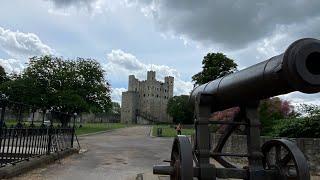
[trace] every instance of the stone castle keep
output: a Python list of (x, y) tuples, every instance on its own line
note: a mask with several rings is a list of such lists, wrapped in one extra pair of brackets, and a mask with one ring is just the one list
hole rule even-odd
[(134, 75), (130, 75), (129, 78), (128, 91), (122, 93), (121, 121), (123, 123), (134, 123), (143, 124), (155, 122), (166, 122), (171, 123), (172, 119), (167, 113), (167, 105), (168, 101), (173, 95), (174, 78), (170, 76), (165, 77), (165, 81), (163, 82), (155, 80), (156, 75), (155, 71), (147, 71), (147, 80), (140, 81), (136, 79)]

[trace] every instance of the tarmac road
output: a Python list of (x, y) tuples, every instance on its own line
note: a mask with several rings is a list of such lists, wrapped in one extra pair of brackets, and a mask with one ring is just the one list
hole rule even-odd
[(117, 180), (123, 180), (136, 179), (137, 175), (141, 173), (146, 174), (152, 174), (152, 166), (166, 159), (170, 159), (171, 146), (173, 139), (171, 138), (155, 138), (149, 136), (151, 128), (150, 126), (138, 126), (127, 128), (119, 129), (109, 132), (87, 136), (84, 136), (79, 139), (82, 149), (86, 149), (86, 152), (74, 155), (47, 166), (39, 168), (14, 178), (18, 180), (25, 179), (70, 180), (96, 180), (100, 179)]

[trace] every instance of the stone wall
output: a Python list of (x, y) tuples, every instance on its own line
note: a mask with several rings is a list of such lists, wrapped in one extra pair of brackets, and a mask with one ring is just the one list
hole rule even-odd
[(76, 119), (78, 123), (119, 123), (120, 121), (120, 117), (119, 115), (115, 115), (101, 114), (103, 115), (96, 114), (90, 113), (92, 114), (82, 114)]
[(151, 124), (153, 123), (144, 118), (140, 116), (138, 116), (137, 119), (137, 124), (141, 124), (148, 125), (146, 124)]
[[(310, 138), (290, 138), (290, 140), (293, 140), (304, 154), (306, 157), (311, 170), (312, 174), (320, 175), (320, 139)], [(243, 154), (247, 153), (247, 145), (246, 136), (244, 135), (234, 135), (230, 136), (223, 150), (223, 152), (243, 153)], [(230, 160), (235, 163), (240, 165), (246, 164), (247, 162), (246, 158), (231, 158), (228, 160)], [(211, 140), (212, 146), (210, 147), (215, 147), (216, 143), (217, 143), (220, 136), (219, 134), (211, 134)], [(263, 137), (262, 135), (261, 140), (261, 145), (265, 142), (274, 138), (269, 137)]]
[(136, 119), (136, 115), (139, 105), (138, 96), (139, 96), (137, 92), (132, 91), (122, 92), (122, 99), (121, 116), (121, 122), (124, 123), (135, 123)]

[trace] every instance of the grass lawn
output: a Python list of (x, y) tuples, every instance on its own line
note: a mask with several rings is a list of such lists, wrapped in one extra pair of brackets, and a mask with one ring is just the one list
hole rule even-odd
[(126, 127), (130, 126), (130, 125), (118, 123), (86, 123), (81, 125), (83, 126), (80, 129), (78, 124), (77, 126), (76, 131), (77, 136), (78, 135), (92, 133), (102, 131), (113, 129), (123, 128)]
[[(84, 134), (92, 133), (102, 131), (113, 129), (123, 128), (126, 127), (131, 126), (127, 124), (115, 123), (84, 123), (81, 128), (79, 128), (79, 124), (76, 124), (76, 133), (77, 135)], [(15, 126), (17, 123), (17, 121), (15, 120), (7, 120), (5, 122), (8, 127)], [(25, 124), (23, 125), (26, 127), (30, 126), (31, 123), (26, 121), (25, 121), (21, 123)], [(41, 122), (34, 122), (35, 126), (38, 127), (41, 125)], [(56, 123), (52, 124), (56, 127), (61, 123)], [(72, 122), (70, 125), (72, 126)]]
[[(18, 121), (16, 120), (5, 120), (5, 125), (6, 123), (7, 127), (9, 127), (17, 125)], [(24, 127), (27, 127), (31, 125), (31, 121), (24, 121), (20, 122), (22, 123)], [(34, 125), (38, 127), (39, 126), (42, 124), (42, 121), (36, 121), (35, 120)], [(54, 123), (54, 125), (58, 125), (58, 123)]]
[[(153, 128), (152, 134), (153, 136), (157, 136), (157, 128), (162, 128), (162, 136), (165, 137), (175, 137), (176, 135), (176, 130), (172, 127), (169, 126), (171, 125), (154, 125)], [(194, 129), (184, 129), (182, 125), (182, 133), (180, 134), (185, 135), (190, 135), (194, 134)]]

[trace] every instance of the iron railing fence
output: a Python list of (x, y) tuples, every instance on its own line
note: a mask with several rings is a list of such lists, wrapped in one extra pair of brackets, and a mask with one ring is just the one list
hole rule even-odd
[[(21, 103), (0, 99), (0, 168), (10, 164), (14, 164), (25, 160), (29, 160), (30, 158), (44, 155), (73, 148), (73, 142), (75, 135), (74, 123), (72, 127), (69, 124), (53, 126), (53, 119), (50, 119), (50, 124), (45, 124), (46, 117), (46, 114), (54, 114), (56, 117), (65, 118), (69, 115), (70, 120), (72, 115), (65, 113), (54, 111), (42, 111), (41, 124), (34, 122), (36, 109), (41, 109)], [(30, 116), (29, 121), (23, 122), (24, 116)], [(16, 114), (13, 116), (8, 116), (9, 112), (11, 114)], [(56, 116), (59, 114), (63, 116)]]
[(2, 127), (0, 131), (0, 168), (8, 164), (13, 164), (17, 163), (35, 156), (47, 155), (51, 153), (65, 150), (73, 147), (73, 143), (74, 129), (70, 127), (65, 128), (49, 126), (49, 127), (44, 126), (40, 127), (13, 128)]

